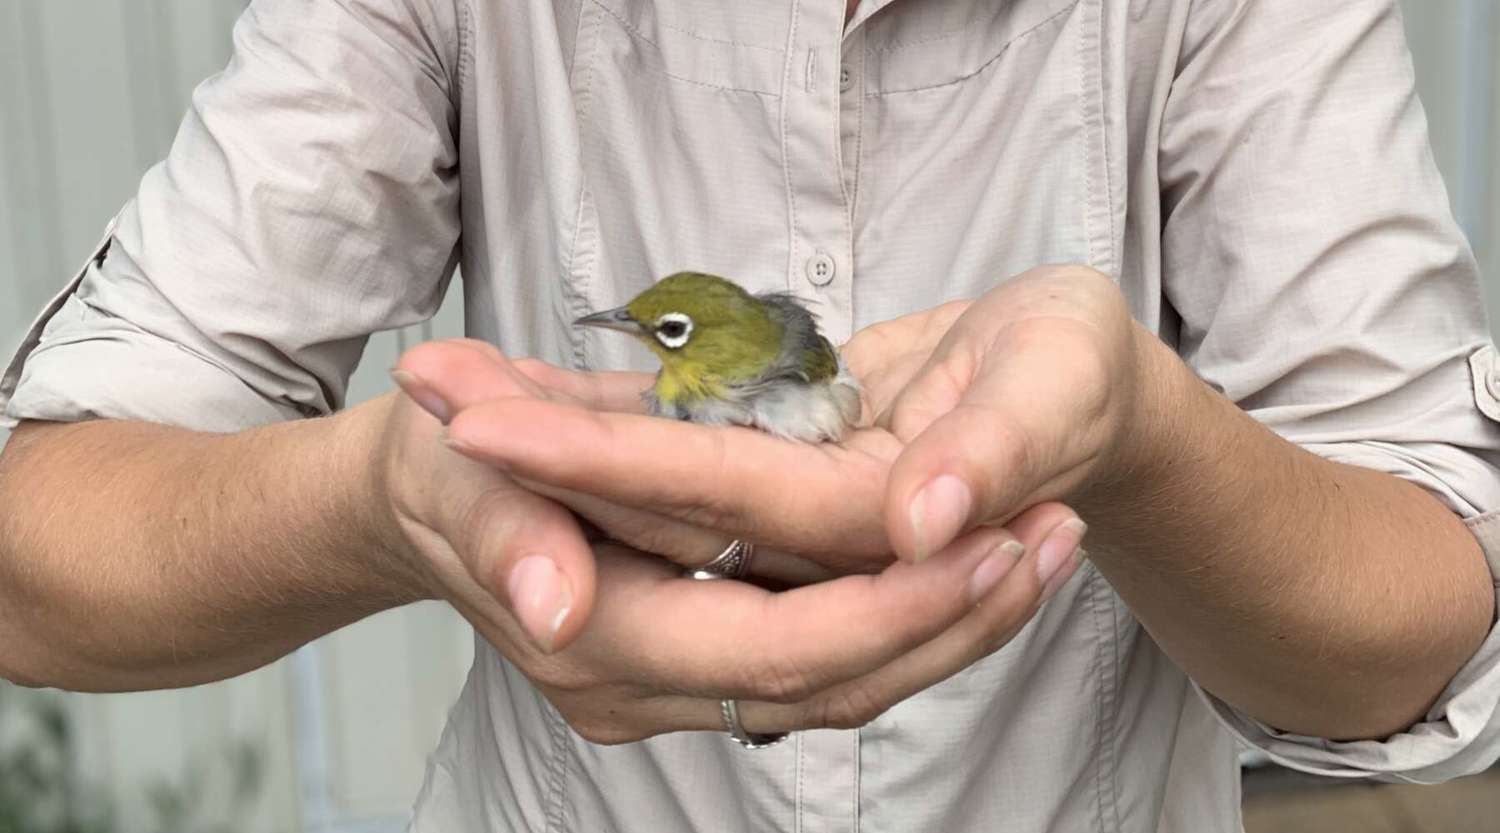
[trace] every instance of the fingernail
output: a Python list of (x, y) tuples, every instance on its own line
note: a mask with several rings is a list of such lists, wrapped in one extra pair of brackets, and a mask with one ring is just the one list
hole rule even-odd
[(557, 633), (570, 610), (572, 600), (569, 582), (550, 558), (538, 555), (525, 557), (512, 568), (507, 587), (513, 612), (543, 652), (551, 654)]
[(1017, 540), (1008, 540), (982, 561), (971, 576), (969, 588), (970, 602), (977, 605), (989, 594), (1025, 554), (1025, 547)]
[(451, 410), (446, 402), (433, 391), (424, 381), (409, 371), (394, 369), (389, 374), (404, 393), (424, 410), (446, 425), (451, 420)]
[(1073, 518), (1063, 523), (1049, 535), (1038, 550), (1038, 577), (1043, 588), (1042, 601), (1050, 599), (1075, 572), (1081, 559), (1081, 544), (1088, 527), (1081, 519)]
[(914, 560), (920, 562), (952, 541), (967, 521), (972, 507), (972, 495), (967, 485), (956, 476), (944, 474), (930, 481), (910, 503), (909, 516), (914, 535)]

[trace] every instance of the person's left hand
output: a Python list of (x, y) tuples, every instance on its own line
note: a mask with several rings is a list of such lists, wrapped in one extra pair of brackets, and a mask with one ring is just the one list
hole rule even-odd
[[(600, 524), (600, 507), (633, 507), (689, 530), (708, 530), (805, 556), (835, 574), (879, 570), (895, 554), (919, 560), (975, 526), (1002, 524), (1031, 506), (1071, 497), (1121, 471), (1127, 458), (1122, 447), (1141, 376), (1136, 331), (1118, 289), (1102, 274), (1080, 267), (1047, 267), (1010, 280), (971, 303), (955, 303), (866, 328), (844, 347), (844, 356), (866, 388), (866, 424), (839, 444), (795, 444), (747, 429), (699, 426), (626, 412), (604, 412), (531, 398), (471, 403), (455, 416), (449, 434), (463, 454), (504, 468)], [(1084, 529), (1075, 522), (1049, 536), (1042, 572), (1048, 581), (1065, 579)], [(528, 363), (524, 371), (546, 386), (593, 385), (599, 377)], [(645, 388), (646, 376), (630, 383)]]
[[(1142, 390), (1148, 381), (1143, 340), (1152, 337), (1133, 322), (1120, 290), (1107, 276), (1079, 265), (1038, 268), (1007, 281), (971, 303), (958, 302), (872, 326), (855, 335), (843, 351), (852, 371), (863, 381), (876, 428), (889, 431), (903, 447), (887, 477), (882, 515), (893, 551), (902, 557), (923, 558), (974, 526), (1005, 523), (1029, 507), (1052, 500), (1086, 507), (1099, 487), (1118, 482), (1135, 465), (1131, 441)], [(1060, 550), (1039, 565), (1044, 576), (1063, 578)]]

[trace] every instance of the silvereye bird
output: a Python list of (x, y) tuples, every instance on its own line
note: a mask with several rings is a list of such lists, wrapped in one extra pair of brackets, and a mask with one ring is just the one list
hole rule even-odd
[(789, 294), (771, 293), (755, 295), (723, 277), (685, 271), (662, 279), (624, 306), (581, 317), (575, 324), (619, 330), (635, 337), (659, 357), (662, 366), (653, 386), (643, 396), (652, 414), (707, 424), (734, 424), (754, 427), (782, 437), (807, 442), (841, 439), (861, 411), (859, 386), (829, 341), (819, 333), (813, 314)]

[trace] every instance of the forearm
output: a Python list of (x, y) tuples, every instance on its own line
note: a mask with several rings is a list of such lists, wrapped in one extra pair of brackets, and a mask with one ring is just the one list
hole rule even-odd
[(1197, 380), (1172, 352), (1141, 330), (1144, 388), (1139, 391), (1134, 446), (1123, 476), (1082, 496), (1081, 509), (1091, 525), (1091, 556), (1162, 648), (1207, 690), (1263, 721), (1284, 730), (1334, 738), (1383, 737), (1417, 721), (1484, 638), (1494, 615), (1492, 584), (1477, 543), (1454, 514), (1419, 487), (1385, 474), (1326, 461), (1280, 438)]
[(369, 458), (378, 424), (374, 404), (336, 417), (268, 427), (229, 435), (210, 435), (146, 423), (107, 421), (72, 424), (27, 424), (18, 429), (0, 460), (0, 670), (20, 682), (90, 690), (114, 690), (188, 685), (231, 676), (270, 662), (301, 644), (373, 612), (419, 597), (415, 582), (389, 555), (374, 517)]

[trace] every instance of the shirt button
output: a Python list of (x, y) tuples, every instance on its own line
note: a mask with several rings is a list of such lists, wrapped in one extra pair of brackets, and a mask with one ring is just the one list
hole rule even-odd
[(1485, 382), (1486, 388), (1491, 396), (1500, 400), (1500, 368), (1494, 368), (1486, 375)]
[(852, 73), (847, 66), (841, 66), (839, 78), (839, 88), (841, 92), (847, 92), (853, 85)]
[(833, 281), (836, 271), (836, 265), (834, 260), (829, 254), (820, 250), (806, 261), (806, 274), (809, 281), (819, 287), (826, 286)]

